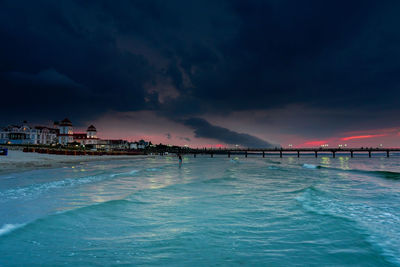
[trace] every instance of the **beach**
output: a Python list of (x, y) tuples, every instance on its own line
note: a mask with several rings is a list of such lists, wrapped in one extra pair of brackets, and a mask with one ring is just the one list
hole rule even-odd
[(8, 156), (0, 156), (0, 174), (25, 171), (32, 170), (40, 168), (57, 168), (73, 164), (77, 164), (85, 162), (99, 161), (110, 160), (120, 160), (136, 158), (145, 156), (127, 156), (121, 155), (113, 156), (109, 155), (95, 156), (86, 155), (82, 156), (76, 156), (58, 155), (50, 154), (28, 153), (23, 152), (20, 150), (8, 150)]

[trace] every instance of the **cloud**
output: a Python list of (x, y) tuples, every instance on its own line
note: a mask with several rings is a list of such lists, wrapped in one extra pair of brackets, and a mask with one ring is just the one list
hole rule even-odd
[(239, 145), (244, 147), (259, 148), (267, 148), (275, 146), (268, 142), (257, 137), (244, 133), (239, 133), (222, 127), (216, 126), (211, 124), (205, 120), (200, 118), (190, 118), (183, 122), (185, 125), (194, 129), (195, 137), (200, 138), (205, 138), (214, 139), (227, 144), (234, 145)]
[(386, 136), (386, 134), (376, 134), (374, 135), (365, 135), (351, 136), (342, 138), (339, 140), (346, 141), (356, 139), (360, 139), (373, 138)]
[(80, 93), (84, 93), (85, 88), (86, 87), (74, 81), (67, 76), (59, 72), (52, 68), (50, 69), (46, 69), (34, 74), (18, 72), (7, 72), (2, 74), (2, 76), (9, 80), (13, 81), (12, 82), (27, 86), (37, 86), (54, 87), (59, 88), (80, 90)]

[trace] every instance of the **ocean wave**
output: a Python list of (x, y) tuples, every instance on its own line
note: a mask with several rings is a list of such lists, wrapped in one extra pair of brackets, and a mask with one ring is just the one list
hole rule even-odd
[(324, 216), (328, 216), (352, 222), (368, 234), (367, 241), (382, 250), (382, 254), (388, 258), (389, 260), (398, 264), (400, 263), (399, 253), (400, 243), (400, 217), (392, 207), (382, 208), (375, 207), (371, 204), (360, 202), (350, 202), (323, 191), (311, 186), (297, 191), (298, 195), (296, 199), (306, 211)]
[(18, 199), (22, 198), (33, 197), (53, 189), (55, 189), (80, 185), (95, 182), (104, 180), (109, 177), (105, 175), (95, 175), (93, 176), (88, 176), (77, 178), (72, 178), (44, 183), (30, 185), (25, 187), (21, 187), (5, 190), (7, 191), (0, 192), (0, 202), (4, 202), (8, 200)]
[(336, 171), (353, 173), (367, 175), (372, 176), (379, 177), (392, 180), (400, 180), (400, 172), (388, 171), (374, 170), (370, 170), (350, 169), (345, 169), (332, 167), (315, 165), (311, 164), (303, 164), (304, 169), (305, 168), (318, 169), (326, 169)]
[(151, 172), (161, 171), (161, 168), (147, 168), (146, 171)]
[(310, 169), (326, 169), (335, 171), (346, 172), (361, 174), (373, 176), (393, 180), (400, 180), (400, 172), (388, 171), (374, 170), (370, 170), (350, 169), (345, 169), (332, 167), (316, 165), (312, 164), (306, 164), (306, 163), (302, 165), (303, 168)]
[(319, 165), (309, 164), (306, 164), (306, 163), (302, 165), (303, 168), (310, 169), (318, 169), (323, 168)]
[(113, 212), (118, 208), (122, 208), (128, 205), (139, 205), (148, 204), (145, 202), (134, 199), (117, 199), (99, 203), (95, 203), (90, 205), (68, 210), (59, 211), (34, 220), (27, 223), (19, 224), (7, 224), (3, 225), (0, 229), (0, 236), (5, 235), (11, 233), (17, 233), (19, 229), (23, 227), (25, 230), (36, 229), (36, 225), (41, 225), (51, 223), (60, 218), (60, 216), (66, 216), (70, 217), (77, 218), (83, 214), (81, 213), (91, 214), (89, 213), (95, 212), (95, 213), (100, 211), (103, 213), (108, 210)]
[(277, 164), (281, 164), (281, 162), (272, 160), (270, 159), (266, 159), (265, 161), (269, 162), (267, 163)]
[(133, 175), (139, 172), (139, 170), (132, 170), (128, 172), (115, 173), (111, 174), (110, 173), (110, 177), (128, 176)]
[[(230, 176), (226, 176), (215, 178), (207, 179), (202, 181), (201, 183), (207, 184), (212, 183), (221, 183), (235, 181), (239, 180), (238, 178), (234, 177), (233, 177), (229, 175)], [(198, 182), (193, 182), (196, 183)]]
[(385, 171), (378, 171), (370, 170), (372, 171), (362, 170), (352, 169), (350, 170), (346, 170), (351, 172), (363, 174), (376, 176), (387, 179), (394, 180), (400, 180), (400, 174), (399, 172)]
[(19, 228), (24, 226), (26, 224), (4, 224), (0, 229), (0, 236), (7, 234)]
[(268, 169), (273, 170), (279, 170), (279, 168), (274, 166), (268, 166)]
[(312, 186), (308, 186), (297, 190), (287, 192), (289, 193), (296, 194), (305, 192), (310, 191), (319, 191), (316, 187)]

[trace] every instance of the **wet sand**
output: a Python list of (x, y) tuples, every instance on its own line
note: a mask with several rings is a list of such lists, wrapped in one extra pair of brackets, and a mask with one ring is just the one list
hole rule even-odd
[(8, 156), (0, 156), (0, 174), (26, 171), (34, 169), (43, 168), (54, 168), (61, 167), (82, 162), (94, 161), (115, 160), (123, 160), (136, 159), (146, 157), (142, 155), (128, 156), (110, 156), (106, 155), (100, 156), (88, 156), (90, 155), (78, 156), (57, 155), (49, 154), (27, 153), (17, 150), (8, 150)]

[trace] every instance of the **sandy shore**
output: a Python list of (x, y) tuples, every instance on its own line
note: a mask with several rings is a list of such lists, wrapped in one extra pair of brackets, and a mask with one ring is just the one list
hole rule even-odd
[(8, 150), (8, 156), (0, 156), (0, 174), (8, 173), (13, 172), (18, 172), (36, 169), (41, 168), (55, 168), (78, 163), (83, 162), (93, 161), (116, 160), (134, 159), (146, 157), (141, 155), (139, 156), (87, 156), (73, 156), (59, 155), (47, 154), (29, 153), (25, 153), (21, 151), (15, 150)]

